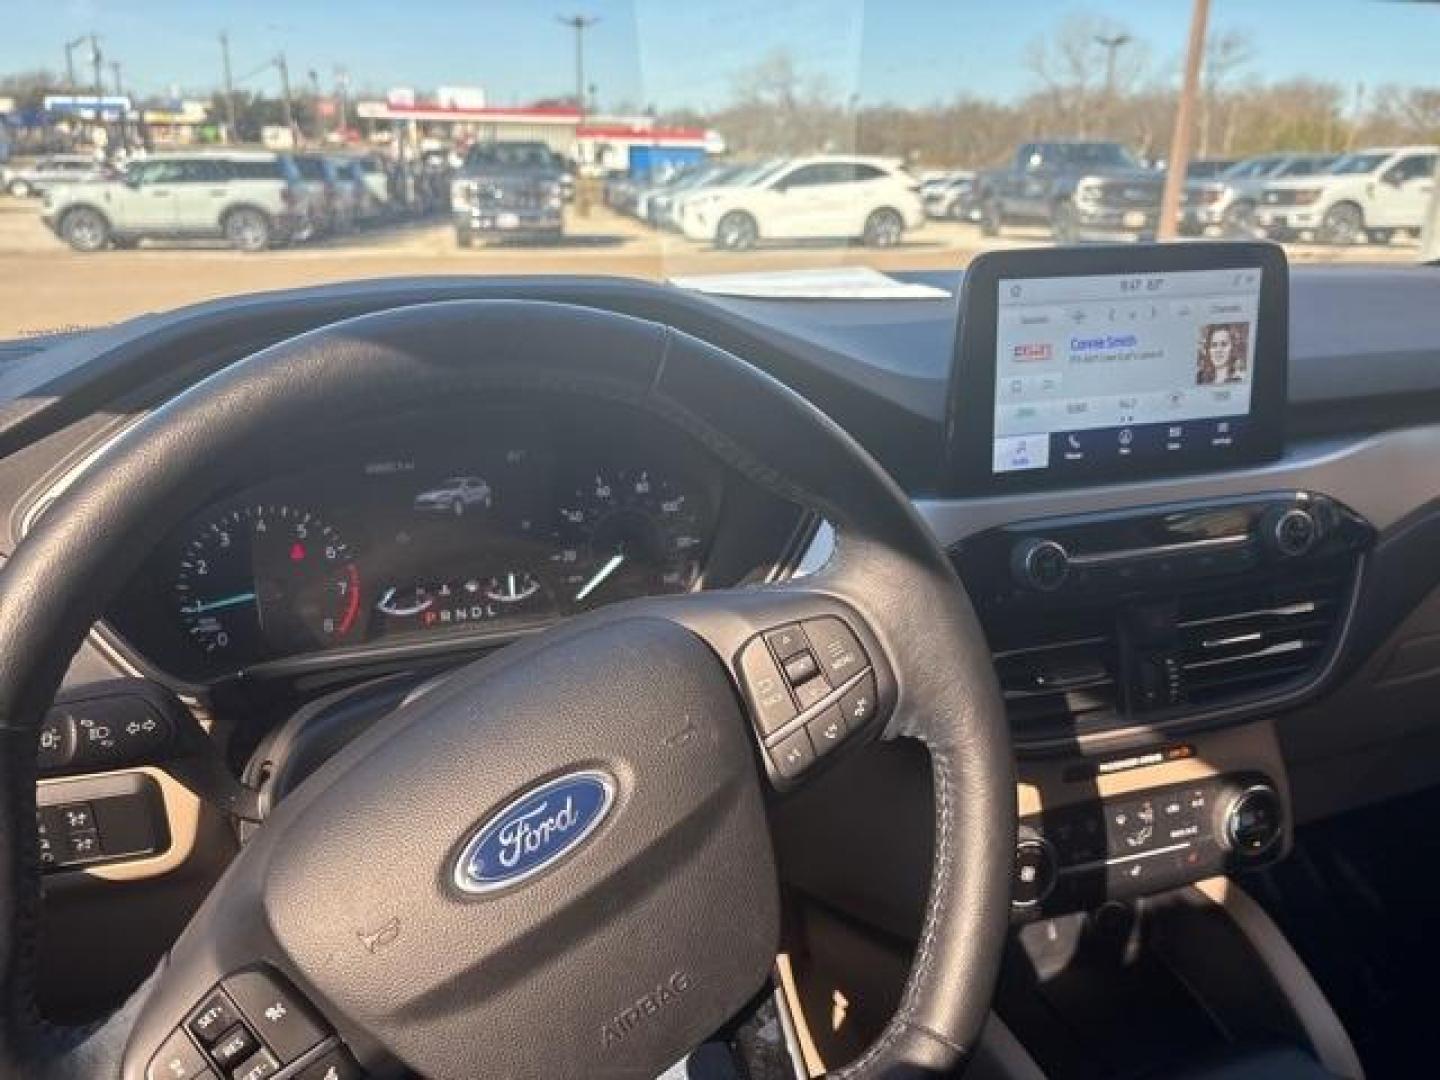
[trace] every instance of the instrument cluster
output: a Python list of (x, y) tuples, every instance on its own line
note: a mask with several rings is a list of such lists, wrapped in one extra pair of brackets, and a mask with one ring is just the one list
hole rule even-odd
[(296, 657), (468, 636), (503, 636), (618, 600), (702, 588), (727, 485), (738, 481), (679, 431), (641, 422), (617, 405), (560, 410), (498, 408), (465, 415), (409, 419), (333, 439), (334, 449), (304, 452), (306, 460), (289, 463), (278, 453), (256, 463), (264, 478), (199, 511), (154, 552), (107, 619), (108, 627), (156, 667), (196, 682)]

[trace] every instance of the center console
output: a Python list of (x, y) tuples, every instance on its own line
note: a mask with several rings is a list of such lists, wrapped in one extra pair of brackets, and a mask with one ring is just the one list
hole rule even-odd
[(1288, 272), (1282, 252), (1270, 245), (1244, 243), (996, 252), (980, 256), (965, 273), (949, 397), (948, 472), (955, 496), (1013, 504), (1017, 512), (952, 544), (950, 556), (986, 630), (1019, 757), (1021, 816), (1013, 886), (1019, 918), (1081, 910), (1264, 864), (1286, 852), (1291, 819), (1284, 767), (1265, 718), (1320, 691), (1342, 652), (1373, 530), (1357, 513), (1322, 491), (1259, 488), (1250, 494), (1187, 501), (1135, 500), (1127, 508), (1047, 517), (1045, 491), (1075, 495), (1096, 484), (1178, 492), (1161, 477), (1258, 469), (1281, 455), (1287, 402)]

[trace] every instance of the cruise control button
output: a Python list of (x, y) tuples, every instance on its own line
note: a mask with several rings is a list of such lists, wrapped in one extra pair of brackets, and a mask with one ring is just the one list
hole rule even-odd
[(812, 645), (822, 671), (828, 675), (833, 683), (839, 684), (851, 678), (869, 665), (868, 658), (853, 633), (840, 619), (833, 617), (824, 617), (807, 621), (803, 625), (804, 631)]
[(786, 679), (793, 687), (803, 683), (815, 677), (819, 670), (818, 665), (813, 654), (806, 649), (785, 661), (783, 665)]
[(227, 1068), (237, 1062), (247, 1059), (260, 1048), (257, 1039), (243, 1024), (237, 1024), (226, 1031), (210, 1050), (210, 1054), (217, 1064), (223, 1068)]
[(808, 647), (805, 637), (797, 624), (788, 624), (769, 632), (764, 636), (781, 664)]
[(815, 761), (815, 751), (805, 730), (801, 729), (781, 741), (770, 749), (771, 758), (779, 775), (788, 779), (797, 776)]
[(343, 1049), (337, 1048), (328, 1051), (294, 1075), (293, 1080), (360, 1080), (363, 1074), (358, 1065)]
[(850, 730), (853, 730), (870, 721), (876, 714), (876, 685), (874, 673), (867, 673), (864, 678), (842, 696), (840, 704), (841, 711)]
[(188, 1025), (190, 1031), (199, 1041), (208, 1046), (214, 1043), (233, 1026), (239, 1022), (240, 1015), (228, 998), (217, 989), (203, 1003), (191, 1018)]
[(207, 1062), (182, 1029), (177, 1028), (169, 1037), (148, 1065), (146, 1076), (148, 1080), (207, 1080), (214, 1075), (207, 1069)]
[(756, 639), (746, 646), (739, 659), (740, 675), (751, 704), (755, 722), (762, 736), (768, 736), (781, 728), (798, 713), (780, 670), (763, 641)]
[(826, 709), (807, 723), (806, 727), (817, 756), (822, 756), (831, 751), (844, 737), (847, 732), (847, 728), (844, 717), (837, 704)]
[(265, 972), (253, 970), (233, 975), (225, 980), (223, 986), (265, 1045), (271, 1048), (284, 1064), (289, 1064), (320, 1043), (325, 1033), (313, 1018), (308, 1007), (292, 992), (280, 986), (277, 981)]
[(282, 1066), (275, 1056), (267, 1050), (262, 1049), (247, 1060), (232, 1073), (232, 1080), (266, 1080), (277, 1073)]

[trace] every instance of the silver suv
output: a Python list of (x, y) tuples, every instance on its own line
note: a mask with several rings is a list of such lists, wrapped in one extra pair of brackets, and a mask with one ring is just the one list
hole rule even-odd
[(290, 156), (267, 152), (209, 152), (202, 154), (166, 154), (130, 164), (122, 179), (77, 183), (46, 193), (42, 218), (57, 235), (78, 251), (91, 252), (110, 246), (129, 247), (146, 238), (225, 238), (237, 250), (256, 251), (309, 235), (314, 227), (305, 186)]
[(1223, 234), (1236, 235), (1252, 231), (1255, 226), (1255, 214), (1265, 185), (1274, 179), (1314, 175), (1328, 169), (1340, 155), (1313, 153), (1280, 153), (1253, 157), (1238, 162), (1211, 179), (1190, 182), (1186, 185), (1181, 213), (1180, 228), (1186, 235), (1199, 235), (1216, 228)]

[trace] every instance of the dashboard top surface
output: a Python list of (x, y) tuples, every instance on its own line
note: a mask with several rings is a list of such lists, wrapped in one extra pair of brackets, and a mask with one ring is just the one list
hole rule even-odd
[[(132, 390), (147, 378), (147, 358), (220, 352), (235, 356), (320, 324), (378, 308), (457, 297), (544, 299), (604, 307), (664, 321), (742, 354), (808, 396), (853, 432), (910, 488), (926, 494), (937, 485), (924, 464), (941, 435), (955, 331), (959, 271), (897, 275), (942, 287), (952, 294), (948, 299), (883, 301), (767, 300), (701, 295), (654, 283), (602, 278), (417, 278), (343, 284), (219, 300), (62, 339), (0, 365), (0, 452), (7, 452), (64, 422), (67, 413)], [(1440, 272), (1434, 267), (1330, 268), (1300, 266), (1291, 268), (1290, 431), (1306, 434), (1378, 429), (1440, 418)], [(149, 370), (149, 378), (173, 366), (173, 362)], [(1354, 378), (1363, 363), (1365, 379)]]

